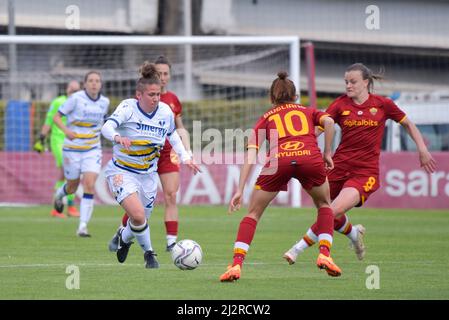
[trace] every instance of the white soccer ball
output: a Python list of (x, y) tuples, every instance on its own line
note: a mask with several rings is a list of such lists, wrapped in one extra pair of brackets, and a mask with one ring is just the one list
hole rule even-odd
[(202, 255), (202, 250), (199, 244), (192, 240), (186, 239), (180, 241), (176, 243), (171, 252), (173, 262), (179, 269), (184, 270), (193, 270), (201, 264), (203, 253)]

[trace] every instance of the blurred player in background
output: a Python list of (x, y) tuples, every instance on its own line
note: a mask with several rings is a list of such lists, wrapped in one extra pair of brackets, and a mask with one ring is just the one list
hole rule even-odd
[(144, 252), (145, 268), (159, 268), (159, 264), (152, 246), (148, 221), (152, 213), (157, 192), (157, 170), (160, 151), (168, 139), (182, 161), (186, 164), (196, 173), (198, 169), (185, 149), (175, 127), (175, 118), (171, 109), (167, 104), (160, 102), (161, 82), (158, 70), (154, 63), (144, 62), (140, 70), (141, 76), (137, 82), (136, 98), (123, 100), (115, 111), (107, 120), (102, 129), (102, 133), (105, 138), (115, 143), (113, 149), (113, 159), (109, 162), (105, 173), (110, 190), (129, 217), (125, 227), (121, 227), (117, 232), (118, 241), (117, 256), (118, 262), (123, 263), (126, 259), (134, 237)]
[[(96, 71), (89, 71), (84, 78), (84, 90), (72, 94), (63, 105), (59, 108), (58, 112), (54, 117), (55, 124), (64, 132), (65, 136), (63, 151), (64, 163), (63, 161), (64, 174), (67, 182), (56, 191), (54, 198), (54, 207), (57, 212), (61, 213), (64, 207), (62, 199), (66, 196), (75, 193), (80, 182), (81, 175), (83, 175), (83, 195), (80, 205), (80, 220), (77, 235), (81, 237), (90, 237), (87, 227), (87, 225), (92, 216), (94, 204), (94, 188), (96, 180), (101, 169), (101, 165), (102, 153), (101, 148), (100, 133), (109, 105), (109, 99), (104, 96), (100, 93), (102, 86), (100, 73)], [(67, 116), (67, 125), (62, 122), (62, 116)]]
[[(62, 153), (64, 140), (65, 136), (63, 131), (54, 123), (53, 118), (59, 108), (67, 99), (72, 93), (80, 90), (80, 85), (78, 81), (73, 80), (68, 83), (66, 89), (66, 95), (62, 95), (54, 99), (51, 103), (46, 115), (45, 122), (41, 130), (39, 141), (34, 145), (34, 149), (40, 153), (44, 151), (44, 146), (46, 137), (50, 132), (50, 147), (58, 169), (58, 177), (54, 188), (56, 192), (64, 183), (64, 173), (62, 165), (63, 161), (63, 157)], [(68, 213), (67, 211), (68, 216), (79, 217), (79, 213), (74, 204), (75, 194), (67, 195)], [(65, 217), (63, 213), (60, 213), (53, 208), (50, 215), (57, 217)], [(62, 122), (66, 125), (66, 117), (62, 117)]]
[[(164, 194), (165, 208), (164, 218), (166, 230), (166, 238), (167, 242), (166, 251), (170, 251), (176, 243), (178, 232), (178, 210), (176, 201), (180, 183), (180, 169), (179, 160), (168, 139), (160, 153), (160, 158), (158, 168), (158, 172)], [(167, 58), (163, 56), (159, 56), (154, 62), (156, 68), (159, 73), (161, 82), (161, 93), (160, 100), (170, 106), (175, 118), (175, 124), (177, 131), (181, 138), (184, 146), (188, 153), (191, 154), (189, 136), (183, 124), (182, 117), (182, 106), (177, 96), (173, 92), (166, 90), (171, 77), (171, 64)], [(109, 251), (117, 251), (117, 236), (114, 236), (109, 245)], [(126, 226), (128, 215), (125, 213), (122, 219), (122, 226)]]
[[(326, 111), (342, 129), (341, 141), (333, 157), (335, 168), (328, 172), (332, 203), (332, 208), (336, 219), (334, 223), (335, 230), (347, 236), (359, 260), (362, 260), (365, 254), (365, 248), (363, 240), (365, 229), (361, 224), (353, 227), (345, 213), (353, 208), (362, 206), (371, 195), (380, 187), (379, 180), (379, 161), (381, 146), (386, 120), (391, 119), (401, 124), (416, 144), (421, 167), (428, 173), (433, 173), (437, 165), (428, 150), (418, 129), (406, 116), (391, 99), (372, 94), (374, 80), (382, 79), (380, 75), (373, 74), (371, 70), (361, 63), (357, 63), (348, 67), (345, 73), (346, 93), (335, 100)], [(298, 255), (318, 240), (318, 226), (316, 222), (307, 232), (304, 237), (285, 253), (284, 258), (291, 264), (295, 262)]]
[[(334, 133), (334, 121), (326, 113), (296, 104), (296, 88), (285, 72), (280, 72), (277, 79), (273, 81), (270, 91), (270, 96), (273, 107), (263, 115), (255, 125), (253, 135), (248, 144), (248, 149), (245, 163), (241, 169), (238, 190), (230, 200), (229, 213), (240, 208), (246, 182), (256, 158), (257, 151), (265, 139), (270, 143), (270, 156), (257, 179), (255, 187), (252, 192), (248, 209), (248, 214), (241, 220), (234, 246), (233, 263), (219, 279), (223, 282), (234, 281), (240, 278), (242, 265), (255, 233), (257, 224), (269, 204), (279, 192), (287, 190), (287, 184), (291, 178), (298, 179), (303, 187), (313, 199), (315, 205), (318, 210), (318, 236), (320, 244), (318, 257), (316, 263), (320, 269), (325, 269), (330, 276), (341, 276), (341, 270), (333, 261), (329, 254), (333, 239), (333, 222), (334, 218), (330, 204), (329, 186), (325, 172), (326, 167), (333, 168), (331, 153), (332, 142)], [(320, 125), (324, 127), (325, 135), (325, 148), (323, 156), (317, 144), (314, 127)]]

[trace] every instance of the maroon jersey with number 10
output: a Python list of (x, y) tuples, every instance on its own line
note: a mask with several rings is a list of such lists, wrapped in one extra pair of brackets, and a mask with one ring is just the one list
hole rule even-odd
[(249, 141), (248, 148), (259, 148), (262, 142), (266, 139), (270, 147), (270, 158), (265, 167), (274, 161), (279, 166), (291, 165), (293, 163), (316, 161), (322, 162), (322, 155), (317, 143), (314, 127), (320, 125), (321, 118), (329, 115), (314, 108), (308, 108), (299, 104), (288, 103), (288, 104), (277, 105), (265, 113), (259, 120), (254, 127), (253, 135)]

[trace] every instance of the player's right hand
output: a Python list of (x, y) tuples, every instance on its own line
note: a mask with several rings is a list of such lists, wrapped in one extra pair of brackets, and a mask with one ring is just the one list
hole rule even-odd
[(238, 191), (237, 191), (232, 198), (229, 205), (228, 212), (230, 214), (231, 214), (235, 211), (237, 211), (240, 209), (242, 201), (242, 192)]
[(128, 138), (117, 135), (114, 137), (114, 141), (118, 144), (122, 145), (125, 149), (129, 150), (129, 149), (132, 144), (131, 140)]
[(72, 140), (76, 138), (77, 136), (75, 135), (77, 134), (72, 131), (68, 130), (65, 132), (63, 133), (65, 133), (65, 137), (70, 140)]

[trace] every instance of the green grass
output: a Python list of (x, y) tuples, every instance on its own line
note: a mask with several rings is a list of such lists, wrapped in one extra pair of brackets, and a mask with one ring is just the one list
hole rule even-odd
[[(169, 254), (165, 252), (165, 239), (162, 207), (157, 207), (150, 221), (152, 240), (162, 268), (155, 270), (144, 269), (143, 254), (137, 245), (132, 246), (126, 263), (119, 265), (114, 254), (107, 251), (107, 244), (120, 221), (121, 211), (118, 207), (97, 206), (89, 227), (93, 237), (89, 239), (76, 237), (77, 218), (58, 219), (49, 217), (49, 206), (23, 208), (0, 208), (0, 299), (240, 299), (445, 299), (449, 299), (449, 212), (437, 211), (358, 209), (350, 213), (353, 222), (364, 224), (367, 228), (366, 244), (368, 252), (364, 261), (360, 263), (348, 247), (347, 238), (336, 234), (332, 255), (343, 271), (341, 278), (331, 278), (314, 265), (317, 253), (316, 247), (305, 252), (295, 265), (290, 266), (281, 259), (282, 255), (303, 233), (316, 217), (313, 209), (269, 208), (260, 223), (248, 255), (241, 279), (234, 283), (219, 283), (218, 278), (231, 260), (233, 244), (238, 226), (245, 210), (229, 216), (223, 207), (180, 207), (180, 238), (192, 238), (201, 245), (204, 253), (203, 264), (194, 271), (180, 271), (172, 264)], [(70, 265), (77, 265), (80, 271), (80, 290), (66, 289), (66, 268)], [(380, 289), (368, 290), (365, 284), (368, 274), (364, 272), (369, 265), (378, 265), (380, 272)]]

